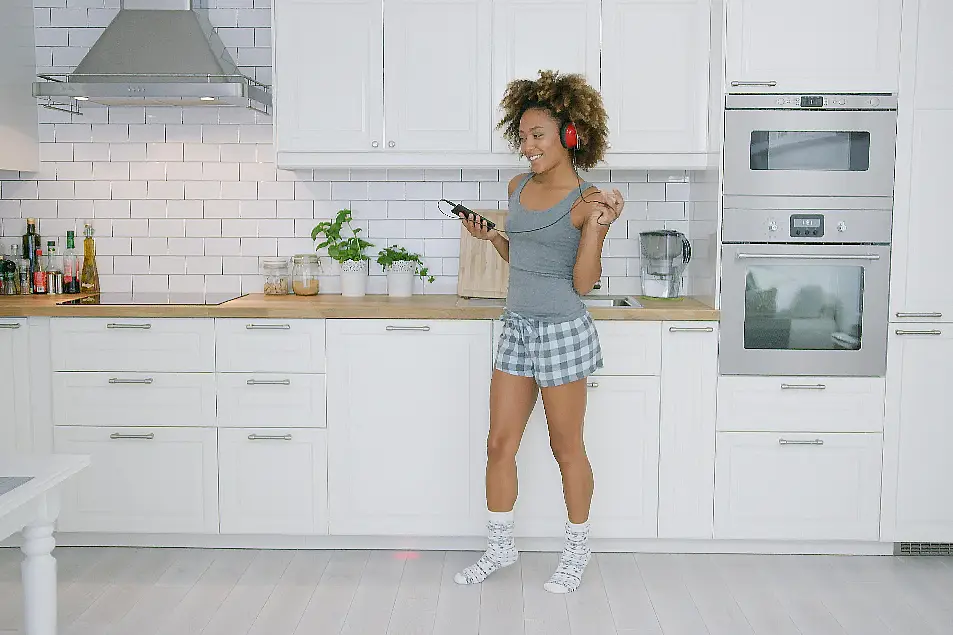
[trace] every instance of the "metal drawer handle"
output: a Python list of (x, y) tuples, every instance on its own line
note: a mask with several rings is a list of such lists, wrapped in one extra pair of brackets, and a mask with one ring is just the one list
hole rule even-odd
[(826, 389), (826, 385), (822, 384), (790, 384), (782, 383), (779, 387), (783, 390), (793, 389), (806, 390), (822, 390)]
[(739, 253), (735, 256), (739, 259), (783, 259), (806, 260), (879, 260), (881, 255), (875, 254), (761, 254)]
[(21, 324), (17, 322), (15, 323), (0, 323), (0, 328), (9, 329), (19, 329), (21, 326)]
[(248, 439), (253, 441), (258, 440), (284, 440), (288, 441), (292, 440), (292, 434), (278, 435), (265, 435), (249, 434)]
[(139, 439), (150, 440), (154, 439), (154, 433), (142, 434), (130, 434), (112, 433), (110, 435), (110, 439)]
[(272, 380), (267, 380), (247, 379), (246, 384), (250, 386), (259, 385), (290, 385), (290, 379)]
[(135, 379), (110, 378), (107, 383), (114, 384), (141, 384), (148, 385), (153, 383), (153, 378)]
[(668, 328), (670, 332), (713, 332), (714, 328), (710, 326), (702, 327), (682, 327), (672, 326)]
[(596, 388), (600, 385), (599, 384), (598, 382), (587, 382), (587, 384), (586, 384), (588, 388)]
[(938, 329), (920, 330), (916, 330), (898, 329), (894, 331), (898, 335), (941, 335), (942, 331)]
[(822, 439), (806, 440), (790, 440), (782, 438), (778, 440), (780, 445), (816, 445), (820, 446), (824, 443)]
[(289, 324), (246, 324), (246, 329), (251, 330), (289, 330), (292, 326)]
[(773, 87), (777, 85), (777, 81), (736, 81), (731, 81), (731, 86), (760, 86)]
[(942, 312), (896, 312), (896, 318), (942, 318)]
[(152, 324), (129, 324), (111, 323), (106, 324), (107, 329), (144, 329), (146, 330), (151, 329)]
[(429, 332), (432, 328), (429, 326), (395, 326), (389, 325), (385, 327), (387, 331), (414, 331)]

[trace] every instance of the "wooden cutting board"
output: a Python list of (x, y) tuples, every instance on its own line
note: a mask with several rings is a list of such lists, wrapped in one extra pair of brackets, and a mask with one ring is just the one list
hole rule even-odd
[[(473, 238), (461, 222), (460, 257), (457, 292), (458, 296), (468, 298), (506, 298), (509, 270), (508, 263), (502, 259), (491, 242)], [(494, 222), (499, 227), (505, 227), (507, 210), (473, 210)]]

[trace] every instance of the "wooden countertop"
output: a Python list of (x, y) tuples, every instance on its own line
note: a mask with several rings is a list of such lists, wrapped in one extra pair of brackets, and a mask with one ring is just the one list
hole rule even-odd
[[(0, 317), (52, 316), (57, 317), (121, 317), (144, 318), (178, 317), (293, 318), (471, 319), (496, 319), (502, 314), (503, 300), (469, 300), (453, 295), (415, 295), (410, 298), (392, 298), (386, 295), (370, 295), (360, 298), (346, 298), (339, 295), (297, 296), (268, 296), (259, 293), (246, 295), (219, 305), (100, 305), (90, 304), (61, 306), (56, 303), (80, 297), (67, 295), (41, 296), (0, 296)], [(707, 321), (719, 319), (719, 311), (698, 299), (688, 297), (672, 300), (657, 300), (638, 298), (643, 308), (590, 306), (590, 312), (594, 319), (605, 320), (680, 321)]]

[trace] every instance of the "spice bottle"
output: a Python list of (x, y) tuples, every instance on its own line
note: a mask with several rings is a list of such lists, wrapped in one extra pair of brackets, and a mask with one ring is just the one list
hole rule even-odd
[(100, 283), (98, 271), (96, 264), (96, 254), (93, 236), (94, 231), (90, 223), (86, 223), (84, 227), (84, 257), (82, 270), (80, 278), (80, 291), (83, 293), (100, 293)]

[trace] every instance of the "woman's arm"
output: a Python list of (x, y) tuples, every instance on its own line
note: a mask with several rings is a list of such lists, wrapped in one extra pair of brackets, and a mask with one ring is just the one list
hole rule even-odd
[(575, 291), (581, 296), (590, 292), (601, 277), (602, 269), (601, 256), (604, 243), (610, 224), (620, 216), (625, 203), (619, 190), (616, 189), (607, 196), (600, 192), (586, 197), (588, 209), (581, 232), (573, 274), (573, 283)]

